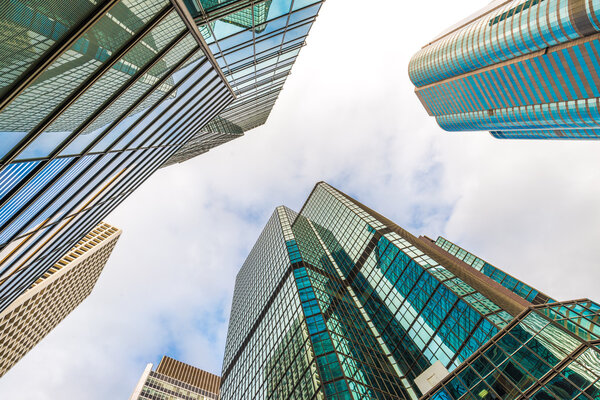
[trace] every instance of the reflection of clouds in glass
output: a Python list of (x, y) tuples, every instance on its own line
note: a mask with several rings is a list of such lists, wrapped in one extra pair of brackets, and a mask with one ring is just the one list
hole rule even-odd
[[(145, 4), (144, 11), (140, 10), (138, 5), (132, 5), (133, 9), (119, 5), (106, 15), (52, 64), (26, 89), (0, 113), (0, 131), (31, 131), (45, 116), (49, 115), (65, 98), (73, 93), (81, 82), (88, 78), (106, 62), (145, 24), (154, 11), (158, 11), (165, 4), (159, 0)], [(56, 120), (46, 128), (47, 132), (73, 131), (104, 100), (118, 87), (137, 73), (172, 37), (176, 33), (185, 28), (175, 12), (163, 20), (156, 28), (134, 47), (107, 72)], [(21, 29), (32, 29), (33, 36), (49, 36), (54, 40), (67, 31), (69, 24), (64, 16), (59, 19), (68, 25), (55, 21), (49, 8), (60, 7), (55, 4), (51, 7), (43, 4), (26, 8), (35, 19), (33, 24), (24, 15), (10, 13), (1, 16), (22, 25)], [(104, 115), (92, 123), (92, 130), (104, 125), (116, 117), (112, 115)], [(19, 42), (5, 42), (2, 50), (12, 53), (20, 53)], [(155, 75), (161, 67), (167, 66), (160, 60), (148, 75)], [(140, 79), (140, 86), (146, 83), (145, 90), (152, 85), (150, 76)], [(31, 153), (37, 156), (47, 155), (41, 152), (42, 144), (38, 142), (37, 147), (41, 153)], [(10, 73), (3, 71), (1, 80), (6, 80)], [(164, 32), (169, 29), (173, 31), (172, 36)], [(55, 30), (47, 30), (51, 26)], [(30, 112), (33, 108), (38, 112)]]
[[(4, 149), (2, 179), (4, 196), (0, 204), (0, 242), (3, 246), (0, 294), (0, 308), (8, 306), (29, 284), (43, 274), (67, 248), (129, 195), (202, 126), (216, 115), (234, 96), (212, 64), (174, 6), (167, 0), (142, 0), (131, 8), (124, 2), (115, 2), (108, 13), (101, 5), (90, 15), (89, 26), (71, 34), (69, 41), (48, 49), (48, 56), (32, 66), (32, 78), (23, 77), (5, 103), (0, 118), (0, 130), (17, 133), (5, 134), (14, 147)], [(0, 37), (3, 23), (7, 8), (0, 10)], [(33, 164), (17, 163), (25, 159), (37, 159)]]
[(595, 303), (590, 301), (576, 303), (552, 306), (541, 310), (544, 314), (561, 324), (570, 331), (576, 334), (585, 340), (597, 340), (600, 334), (599, 316), (600, 312), (599, 306)]
[[(195, 17), (201, 33), (207, 42), (237, 98), (220, 116), (224, 120), (239, 128), (242, 133), (265, 123), (297, 56), (321, 4), (319, 0), (311, 0), (300, 3), (293, 8), (298, 12), (290, 13), (292, 0), (270, 0), (239, 9), (250, 2), (240, 2), (228, 9), (229, 1), (209, 0), (193, 3), (194, 9), (190, 10)], [(224, 131), (219, 137), (206, 137), (205, 133), (197, 134), (189, 146), (181, 149), (165, 165), (182, 162), (205, 152), (218, 142), (224, 142), (236, 138)], [(227, 15), (230, 9), (240, 10)]]

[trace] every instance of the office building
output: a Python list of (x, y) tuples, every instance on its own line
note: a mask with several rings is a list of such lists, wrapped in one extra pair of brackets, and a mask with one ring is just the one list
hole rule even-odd
[[(214, 143), (214, 139), (225, 142), (241, 137), (246, 132), (265, 123), (286, 81), (301, 49), (305, 44), (308, 33), (320, 10), (323, 0), (277, 0), (259, 1), (243, 0), (239, 1), (186, 0), (189, 9), (211, 49), (228, 82), (236, 95), (236, 99), (199, 133), (170, 159), (166, 165), (184, 161), (207, 151), (207, 144)], [(211, 133), (210, 138), (205, 135)]]
[[(231, 1), (161, 0), (109, 0), (102, 2), (52, 0), (13, 0), (0, 9), (0, 157), (0, 311), (4, 309), (50, 268), (88, 232), (135, 190), (161, 166), (183, 161), (243, 135), (244, 131), (264, 122), (298, 53), (321, 2), (308, 0)], [(202, 7), (205, 3), (211, 6), (207, 15)]]
[[(144, 181), (185, 142), (233, 100), (234, 95), (186, 9), (178, 1), (158, 0), (112, 0), (96, 4), (82, 0), (68, 6), (62, 1), (15, 1), (0, 11), (0, 27), (8, 21), (20, 26), (19, 36), (32, 37), (33, 46), (21, 40), (9, 41), (3, 47), (4, 66), (13, 72), (5, 76), (0, 99), (0, 131), (3, 138), (0, 153), (0, 310), (4, 309), (50, 268), (71, 248)], [(36, 118), (32, 128), (11, 131), (13, 111)], [(27, 54), (27, 62), (17, 62), (18, 54)], [(99, 120), (110, 121), (97, 128), (94, 123)], [(60, 121), (60, 128), (52, 127)]]
[(122, 231), (103, 222), (93, 229), (49, 270), (33, 284), (6, 309), (0, 313), (0, 378), (36, 345), (86, 298), (90, 295)]
[(516, 318), (492, 340), (482, 347), (469, 359), (457, 368), (422, 399), (442, 400), (465, 399), (531, 399), (535, 400), (596, 399), (600, 397), (600, 305), (588, 300), (577, 300), (560, 303), (553, 303), (532, 307)]
[[(236, 279), (222, 374), (221, 399), (417, 399), (436, 390), (445, 391), (445, 382), (479, 356), (479, 352), (494, 343), (530, 314), (557, 308), (558, 303), (547, 295), (441, 237), (434, 241), (424, 236), (416, 237), (386, 218), (325, 183), (317, 184), (299, 214), (283, 206), (276, 209), (242, 267)], [(488, 381), (478, 388), (468, 388), (476, 397), (446, 397), (450, 399), (508, 399)], [(576, 303), (587, 305), (577, 322), (589, 331), (600, 316), (600, 307), (587, 300)], [(557, 318), (549, 317), (533, 328), (546, 332), (565, 324)], [(549, 334), (539, 347), (560, 347), (565, 336)], [(586, 366), (590, 385), (600, 376), (600, 369), (591, 361)], [(550, 375), (539, 376), (536, 384), (548, 391), (546, 383)], [(585, 359), (596, 356), (596, 349), (588, 343)], [(565, 374), (558, 363), (544, 372)], [(533, 355), (521, 353), (533, 363)], [(494, 360), (502, 371), (501, 359)], [(543, 348), (537, 348), (538, 354), (545, 354)]]
[(473, 131), (488, 130), (495, 138), (521, 139), (600, 139), (600, 79), (598, 73), (600, 66), (600, 4), (594, 1), (550, 0), (495, 0), (475, 14), (451, 27), (427, 44), (412, 57), (409, 66), (409, 76), (416, 88), (416, 94), (427, 111), (443, 129), (450, 131)]
[(147, 365), (134, 391), (129, 400), (140, 400), (144, 399), (155, 400), (161, 400), (165, 399), (174, 400), (219, 400), (219, 390), (220, 378), (217, 376), (164, 355), (155, 371), (152, 370), (153, 366), (151, 363)]

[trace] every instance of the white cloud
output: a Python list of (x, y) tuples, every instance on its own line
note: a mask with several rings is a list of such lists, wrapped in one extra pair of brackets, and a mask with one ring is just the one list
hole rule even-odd
[(407, 76), (408, 58), (439, 31), (483, 5), (477, 0), (420, 2), (329, 0), (324, 6), (267, 125), (191, 161), (159, 171), (106, 220), (125, 230), (93, 294), (12, 370), (0, 380), (0, 398), (37, 399), (127, 399), (147, 362), (157, 362), (162, 354), (172, 351), (183, 361), (219, 374), (234, 276), (273, 209), (281, 203), (298, 210), (317, 181), (325, 180), (415, 233), (435, 237), (440, 233), (495, 265), (561, 299), (589, 297), (599, 300), (597, 267), (600, 213), (598, 142), (499, 141), (486, 134), (445, 133), (424, 113)]

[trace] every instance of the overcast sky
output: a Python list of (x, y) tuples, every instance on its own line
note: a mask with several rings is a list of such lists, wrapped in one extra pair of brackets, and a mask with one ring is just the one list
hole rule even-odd
[(484, 0), (378, 1), (332, 0), (326, 1), (267, 124), (196, 159), (158, 171), (105, 221), (124, 229), (123, 233), (92, 295), (0, 380), (0, 399), (128, 399), (147, 362), (157, 363), (164, 353), (219, 375), (235, 275), (274, 208), (282, 203), (298, 211), (316, 182), (323, 179), (417, 235), (443, 236), (557, 299), (590, 298), (600, 300), (598, 259), (600, 255), (600, 142), (500, 141), (485, 133), (450, 133), (442, 131), (421, 107), (408, 78), (407, 65), (411, 55), (443, 29), (488, 3)]

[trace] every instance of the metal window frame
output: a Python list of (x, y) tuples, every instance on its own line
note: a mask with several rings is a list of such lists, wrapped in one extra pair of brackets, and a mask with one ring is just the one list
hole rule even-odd
[[(187, 27), (164, 47), (150, 63), (139, 71), (102, 104), (95, 115), (89, 117), (46, 157), (34, 159), (42, 161), (19, 182), (3, 200), (3, 206), (18, 193), (46, 166), (54, 159), (73, 157), (56, 176), (51, 179), (2, 226), (6, 227), (19, 218), (80, 160), (87, 155), (95, 154), (100, 155), (67, 183), (64, 189), (69, 191), (76, 184), (82, 184), (70, 198), (81, 196), (83, 201), (98, 188), (78, 181), (110, 153), (130, 153), (118, 160), (116, 155), (94, 173), (87, 182), (92, 182), (102, 174), (108, 177), (123, 166), (127, 168), (137, 163), (137, 167), (107, 186), (105, 191), (96, 194), (90, 201), (90, 205), (75, 212), (82, 204), (78, 201), (65, 210), (69, 202), (59, 205), (46, 221), (51, 221), (61, 214), (60, 220), (45, 224), (24, 234), (23, 230), (56, 203), (63, 193), (56, 194), (37, 210), (10, 239), (0, 246), (0, 251), (16, 239), (25, 240), (6, 256), (6, 271), (0, 285), (5, 293), (0, 300), (3, 305), (26, 288), (31, 278), (44, 273), (53, 258), (59, 257), (88, 231), (87, 226), (95, 223), (119, 204), (207, 123), (236, 98), (234, 93), (191, 18), (181, 0), (171, 0), (152, 20), (123, 45), (120, 51), (114, 54), (55, 109), (54, 115), (45, 119), (5, 157), (3, 166), (8, 164), (32, 141), (125, 54), (160, 22), (175, 9)], [(190, 32), (198, 44), (170, 69), (161, 79), (121, 113), (117, 119), (104, 127), (104, 131), (89, 144), (78, 155), (59, 155), (76, 137), (163, 57), (186, 37)], [(94, 146), (107, 135), (177, 70), (200, 52), (204, 53), (197, 66), (193, 68), (168, 92), (163, 95), (130, 126), (101, 152), (91, 152)], [(114, 150), (115, 146), (184, 83), (202, 68), (206, 67), (208, 61), (211, 67), (191, 84), (185, 92), (156, 116), (120, 150)], [(96, 18), (76, 35), (70, 35), (70, 45), (64, 44), (64, 52), (106, 13), (104, 8), (95, 10)], [(189, 108), (193, 113), (181, 115), (157, 125), (157, 121), (170, 111), (180, 112), (181, 107)], [(191, 100), (196, 102), (190, 107), (180, 99), (195, 88), (201, 81), (204, 85), (192, 95)], [(154, 132), (132, 149), (126, 149), (150, 129)], [(61, 55), (53, 53), (53, 58), (47, 58), (46, 65)], [(52, 228), (66, 222), (59, 232)], [(156, 136), (161, 130), (165, 130), (166, 136)], [(39, 74), (45, 69), (39, 64)], [(26, 260), (21, 262), (26, 254)]]
[(102, 4), (95, 8), (77, 25), (72, 30), (68, 35), (62, 36), (64, 40), (55, 42), (37, 62), (21, 74), (21, 76), (7, 89), (7, 93), (0, 100), (0, 112), (6, 108), (14, 99), (26, 89), (55, 61), (74, 44), (109, 11), (122, 0), (107, 0)]

